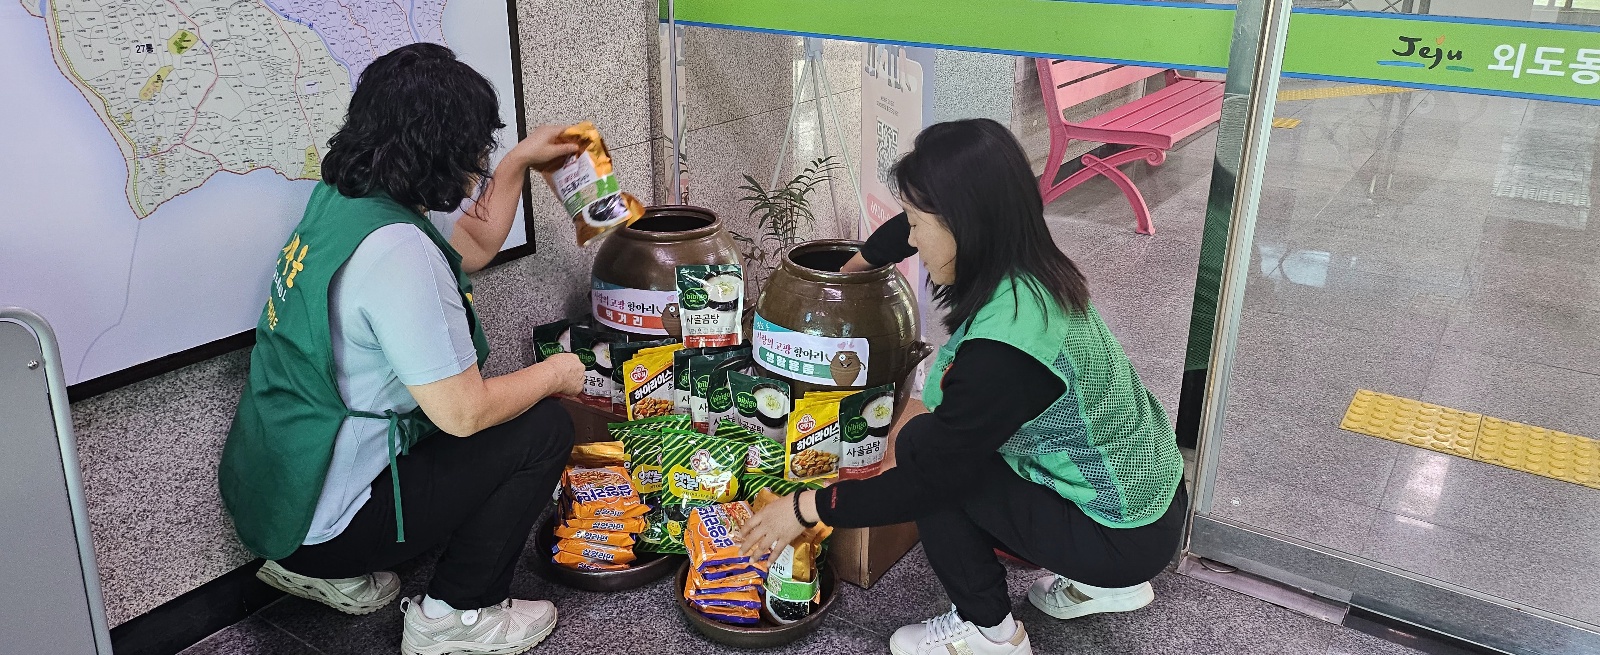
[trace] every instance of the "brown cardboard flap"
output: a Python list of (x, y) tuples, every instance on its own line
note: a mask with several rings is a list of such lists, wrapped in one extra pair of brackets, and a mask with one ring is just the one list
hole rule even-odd
[(830, 561), (841, 579), (868, 589), (919, 541), (918, 533), (914, 522), (893, 525), (867, 528), (835, 529), (830, 541)]

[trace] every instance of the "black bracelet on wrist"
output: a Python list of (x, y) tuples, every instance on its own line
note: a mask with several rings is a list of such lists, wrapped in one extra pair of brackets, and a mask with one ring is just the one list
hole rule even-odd
[(809, 529), (817, 525), (818, 521), (807, 521), (803, 516), (800, 506), (800, 496), (805, 492), (801, 491), (794, 494), (793, 509), (795, 517), (802, 526)]

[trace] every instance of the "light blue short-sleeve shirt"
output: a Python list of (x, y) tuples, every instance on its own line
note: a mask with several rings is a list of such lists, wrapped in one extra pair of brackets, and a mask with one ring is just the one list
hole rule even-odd
[[(476, 353), (455, 276), (438, 247), (416, 226), (401, 223), (384, 226), (368, 235), (331, 280), (329, 314), (337, 386), (347, 408), (380, 414), (389, 409), (405, 413), (418, 405), (406, 387), (427, 384), (461, 373), (476, 362)], [(371, 495), (371, 484), (388, 465), (387, 422), (347, 417), (338, 433), (328, 473), (304, 545), (327, 542), (340, 534)]]

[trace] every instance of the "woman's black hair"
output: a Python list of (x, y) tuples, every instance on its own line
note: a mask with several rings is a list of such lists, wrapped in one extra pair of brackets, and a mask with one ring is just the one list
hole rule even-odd
[(1045, 292), (1066, 311), (1083, 311), (1090, 302), (1086, 279), (1070, 258), (1055, 245), (1044, 219), (1042, 198), (1026, 154), (1010, 131), (991, 119), (973, 119), (933, 124), (916, 137), (913, 150), (896, 163), (891, 174), (901, 200), (921, 211), (938, 216), (956, 243), (955, 282), (935, 289), (935, 297), (948, 314), (943, 322), (952, 332), (968, 321), (986, 304), (1006, 277), (1031, 278), (1039, 283), (1027, 285), (1039, 303), (1046, 303)]
[(329, 142), (329, 150), (321, 163), (323, 180), (351, 198), (382, 192), (406, 207), (422, 207), (436, 211), (454, 211), (471, 192), (470, 188), (489, 179), (488, 158), (496, 145), (495, 132), (504, 126), (500, 120), (498, 99), (492, 84), (443, 45), (418, 43), (400, 47), (376, 59), (363, 71), (350, 102), (345, 123)]

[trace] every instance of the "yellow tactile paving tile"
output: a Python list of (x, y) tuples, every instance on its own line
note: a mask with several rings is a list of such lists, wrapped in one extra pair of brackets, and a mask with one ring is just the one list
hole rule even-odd
[(1358, 390), (1341, 424), (1342, 429), (1441, 452), (1467, 457), (1471, 456), (1473, 444), (1477, 438), (1482, 415), (1471, 413), (1400, 397), (1366, 390)]
[(1302, 89), (1280, 90), (1277, 96), (1278, 101), (1287, 101), (1310, 100), (1369, 95), (1376, 95), (1407, 92), (1414, 90), (1405, 88), (1377, 85), (1355, 84), (1341, 84), (1334, 86), (1318, 87)]
[(1545, 428), (1485, 417), (1483, 421), (1473, 459), (1589, 487), (1600, 488), (1600, 442), (1590, 439)]
[(1272, 122), (1272, 127), (1284, 129), (1292, 129), (1299, 126), (1303, 120), (1296, 118), (1275, 118)]
[(1341, 429), (1471, 459), (1549, 478), (1600, 489), (1600, 441), (1588, 438), (1368, 390), (1358, 390), (1341, 423)]

